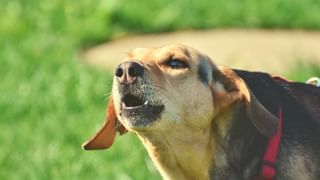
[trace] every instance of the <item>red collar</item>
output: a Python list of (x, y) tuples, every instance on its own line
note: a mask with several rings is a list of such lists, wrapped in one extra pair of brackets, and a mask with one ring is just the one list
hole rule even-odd
[(275, 165), (277, 156), (279, 151), (280, 141), (282, 133), (283, 116), (282, 112), (282, 108), (283, 107), (279, 106), (278, 117), (279, 121), (278, 123), (278, 127), (277, 134), (271, 138), (270, 137), (269, 142), (263, 158), (263, 162), (260, 177), (264, 180), (272, 180), (276, 174), (276, 172)]

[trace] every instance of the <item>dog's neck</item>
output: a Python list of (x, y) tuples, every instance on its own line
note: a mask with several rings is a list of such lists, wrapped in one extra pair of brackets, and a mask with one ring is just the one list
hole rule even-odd
[(215, 179), (239, 179), (239, 177), (243, 177), (243, 179), (255, 179), (259, 169), (261, 161), (266, 145), (268, 139), (259, 133), (250, 121), (248, 116), (245, 111), (245, 107), (241, 103), (233, 105), (233, 109), (232, 116), (226, 119), (229, 125), (223, 127), (218, 125), (222, 123), (213, 124), (213, 134), (215, 145), (215, 151), (212, 158), (213, 162), (210, 171), (210, 178)]
[(188, 131), (188, 129), (184, 127), (185, 128), (173, 127), (172, 130), (163, 132), (147, 132), (137, 133), (147, 150), (150, 156), (160, 172), (164, 179), (209, 179), (209, 172), (210, 166), (212, 162), (212, 151), (213, 153), (212, 139), (211, 141), (212, 136), (210, 128), (202, 130), (198, 129), (197, 131)]
[[(210, 179), (210, 171), (213, 160), (213, 157), (215, 153), (215, 147), (219, 141), (214, 138), (221, 138), (219, 137), (214, 137), (213, 127), (210, 123), (205, 129), (196, 129), (184, 126), (176, 126), (171, 128), (167, 128), (163, 131), (138, 132), (137, 134), (146, 148), (151, 158), (157, 167), (164, 179)], [(228, 122), (232, 115), (230, 112), (224, 112), (219, 114), (213, 121), (215, 121), (223, 136), (227, 136), (225, 129), (227, 129)]]
[[(219, 179), (220, 177), (215, 175), (217, 171), (222, 170), (235, 175), (235, 177), (240, 177), (237, 171), (244, 171), (242, 175), (249, 177), (255, 173), (256, 168), (251, 168), (258, 165), (260, 159), (245, 159), (253, 155), (259, 155), (253, 157), (259, 157), (263, 150), (265, 142), (251, 142), (253, 136), (260, 136), (253, 127), (248, 129), (249, 120), (244, 116), (238, 113), (242, 111), (238, 109), (236, 112), (224, 112), (215, 117), (212, 125), (208, 125), (208, 129), (190, 129), (186, 127), (175, 127), (165, 131), (138, 132), (137, 134), (146, 148), (151, 158), (157, 167), (164, 179), (210, 179), (215, 177)], [(242, 166), (235, 170), (233, 166), (242, 165), (238, 162), (243, 162), (247, 163), (249, 167)], [(232, 121), (239, 121), (235, 122), (229, 123)], [(232, 161), (236, 161), (234, 165)], [(231, 127), (229, 124), (233, 124)]]

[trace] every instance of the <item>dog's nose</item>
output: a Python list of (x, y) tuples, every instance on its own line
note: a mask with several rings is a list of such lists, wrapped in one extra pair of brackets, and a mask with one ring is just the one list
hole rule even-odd
[(144, 69), (142, 65), (136, 62), (129, 61), (131, 62), (125, 62), (120, 64), (116, 70), (115, 74), (117, 78), (117, 81), (122, 84), (131, 84), (135, 82), (136, 82), (137, 77), (142, 77), (143, 73), (144, 73)]

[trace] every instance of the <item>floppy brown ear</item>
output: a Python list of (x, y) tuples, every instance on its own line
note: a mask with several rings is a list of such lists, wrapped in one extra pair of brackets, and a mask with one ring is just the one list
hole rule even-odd
[(104, 149), (108, 148), (113, 144), (116, 134), (117, 130), (121, 135), (128, 131), (124, 128), (124, 127), (117, 119), (117, 118), (114, 107), (113, 97), (111, 95), (106, 109), (106, 119), (104, 123), (102, 128), (98, 131), (98, 133), (89, 140), (85, 142), (81, 147), (85, 150), (91, 150)]
[(245, 82), (235, 73), (230, 69), (223, 67), (219, 67), (219, 69), (214, 70), (213, 75), (214, 76), (212, 85), (211, 89), (214, 97), (216, 111), (219, 111), (220, 109), (227, 108), (235, 102), (240, 101), (245, 103), (247, 113), (252, 123), (260, 133), (268, 137), (272, 137), (276, 134), (278, 126), (278, 121), (276, 117), (264, 107), (254, 95), (248, 88)]

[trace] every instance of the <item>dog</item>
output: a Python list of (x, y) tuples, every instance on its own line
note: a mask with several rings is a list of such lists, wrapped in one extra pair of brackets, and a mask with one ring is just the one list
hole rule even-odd
[[(112, 94), (106, 109), (106, 120), (101, 130), (92, 138), (83, 145), (84, 150), (104, 149), (109, 148), (113, 143), (117, 132), (123, 134), (128, 131), (136, 134), (142, 142), (155, 165), (164, 179), (197, 179), (201, 180), (210, 179), (228, 180), (251, 179), (295, 179), (299, 180), (316, 179), (320, 177), (320, 89), (314, 86), (273, 77), (267, 73), (238, 70), (216, 65), (209, 57), (190, 47), (178, 44), (155, 48), (138, 48), (130, 52), (116, 70), (113, 82)], [(275, 143), (274, 162), (266, 162), (264, 156), (270, 145), (270, 139), (278, 138)], [(261, 174), (263, 167), (267, 170), (273, 170), (271, 177), (266, 177)]]

